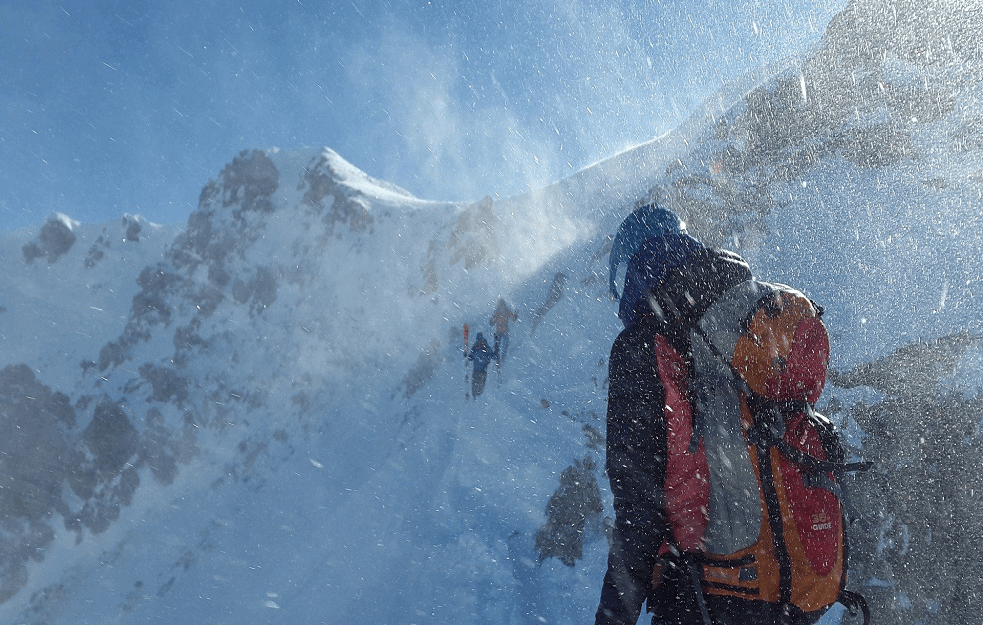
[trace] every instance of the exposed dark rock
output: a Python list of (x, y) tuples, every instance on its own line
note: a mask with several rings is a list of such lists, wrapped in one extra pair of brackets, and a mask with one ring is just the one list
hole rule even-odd
[(344, 224), (353, 232), (366, 232), (371, 226), (374, 220), (371, 214), (355, 194), (340, 187), (336, 181), (336, 176), (331, 167), (329, 157), (323, 153), (309, 164), (303, 178), (308, 188), (303, 198), (304, 202), (319, 212), (324, 211), (322, 219), (328, 235), (334, 234), (336, 225)]
[(66, 395), (53, 391), (36, 379), (32, 370), (25, 365), (12, 365), (0, 370), (0, 525), (10, 529), (24, 522), (38, 522), (52, 513), (61, 495), (61, 486), (70, 462), (70, 447), (66, 433), (74, 424), (76, 416)]
[(530, 332), (534, 333), (537, 327), (548, 312), (562, 299), (565, 288), (565, 284), (568, 278), (563, 272), (557, 272), (554, 276), (543, 303), (533, 312)]
[(22, 248), (23, 256), (26, 262), (32, 262), (35, 258), (43, 257), (52, 263), (69, 251), (76, 241), (77, 237), (72, 231), (69, 219), (62, 215), (52, 215), (43, 225), (36, 241), (25, 244)]
[(534, 534), (535, 547), (540, 561), (553, 557), (560, 559), (565, 565), (572, 567), (582, 558), (584, 545), (592, 533), (589, 529), (600, 526), (603, 506), (595, 474), (596, 464), (592, 458), (586, 457), (563, 470), (560, 477), (560, 485), (549, 499), (546, 508), (547, 522)]
[(257, 267), (253, 276), (247, 281), (237, 277), (233, 284), (232, 293), (234, 301), (238, 304), (251, 303), (250, 309), (253, 314), (260, 313), (276, 301), (277, 291), (277, 280), (273, 271), (266, 267)]
[(399, 388), (403, 391), (403, 396), (408, 399), (427, 384), (431, 379), (445, 359), (439, 341), (433, 340), (425, 351), (421, 353), (416, 363), (404, 378)]
[(126, 232), (124, 237), (124, 241), (129, 242), (139, 242), (140, 238), (139, 236), (142, 229), (142, 225), (138, 219), (127, 215), (123, 219), (123, 225), (126, 226)]
[(908, 345), (876, 361), (860, 365), (845, 373), (829, 371), (829, 383), (847, 389), (862, 386), (871, 387), (892, 396), (900, 396), (932, 391), (938, 387), (942, 378), (953, 372), (968, 349), (983, 343), (983, 338), (965, 332), (949, 335), (932, 341)]
[[(217, 265), (221, 266), (235, 253), (247, 249), (257, 235), (251, 228), (255, 213), (266, 214), (273, 212), (275, 207), (273, 196), (279, 187), (279, 170), (261, 149), (242, 152), (223, 169), (217, 181), (210, 181), (201, 192), (198, 209), (189, 216), (187, 228), (175, 241), (167, 255), (177, 268), (191, 271), (200, 264)], [(219, 217), (228, 208), (232, 208), (230, 221), (222, 223)]]
[(77, 457), (70, 444), (68, 433), (75, 423), (76, 416), (66, 395), (53, 391), (36, 379), (32, 370), (25, 365), (11, 365), (0, 370), (0, 603), (15, 594), (27, 581), (26, 563), (30, 560), (41, 560), (46, 548), (55, 537), (49, 522), (55, 514), (68, 515), (68, 509), (61, 499), (63, 487)]
[(180, 375), (172, 368), (159, 366), (152, 363), (146, 363), (139, 368), (140, 376), (152, 385), (152, 392), (148, 400), (163, 403), (174, 403), (179, 405), (188, 400), (189, 382), (185, 377)]
[(240, 219), (243, 214), (251, 211), (272, 212), (274, 208), (271, 197), (279, 186), (279, 173), (276, 167), (266, 154), (260, 150), (242, 151), (221, 173), (219, 182), (223, 191), (222, 206), (227, 207), (237, 205), (235, 213)]
[(144, 268), (138, 277), (137, 282), (141, 289), (133, 298), (132, 317), (145, 326), (169, 323), (173, 311), (167, 297), (175, 285), (183, 281), (181, 277), (169, 271), (164, 264)]
[(875, 465), (868, 471), (858, 472), (845, 482), (853, 522), (849, 527), (851, 538), (851, 578), (862, 583), (875, 578), (881, 582), (864, 586), (864, 591), (879, 622), (901, 625), (914, 622), (947, 624), (974, 622), (983, 609), (983, 586), (977, 571), (983, 548), (978, 538), (983, 530), (983, 445), (980, 428), (983, 411), (983, 392), (973, 397), (943, 389), (942, 379), (953, 371), (965, 349), (981, 343), (980, 338), (961, 333), (930, 342), (906, 346), (881, 359), (835, 377), (835, 383), (845, 387), (866, 386), (885, 392), (884, 399), (870, 403), (861, 400), (851, 407), (849, 415), (864, 432), (862, 456)]
[(877, 168), (895, 164), (905, 158), (910, 158), (915, 155), (910, 132), (906, 129), (894, 124), (880, 124), (851, 130), (842, 141), (842, 151), (844, 158), (863, 168)]
[(94, 456), (94, 467), (100, 475), (105, 476), (118, 474), (122, 468), (137, 452), (139, 435), (136, 429), (131, 423), (122, 406), (105, 398), (95, 408), (92, 419), (82, 434), (82, 439), (89, 450)]
[[(104, 345), (100, 350), (97, 366), (99, 371), (104, 371), (110, 367), (117, 366), (126, 360), (128, 356), (128, 352), (127, 345), (120, 340), (112, 341)], [(84, 363), (82, 368), (86, 369), (90, 367), (91, 363)]]

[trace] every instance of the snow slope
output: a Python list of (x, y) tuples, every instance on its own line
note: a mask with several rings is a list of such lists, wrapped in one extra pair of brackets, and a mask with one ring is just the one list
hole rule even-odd
[[(180, 230), (131, 219), (104, 227), (80, 225), (56, 215), (51, 231), (0, 233), (3, 361), (0, 388), (3, 416), (3, 563), (0, 573), (0, 620), (21, 623), (526, 623), (591, 621), (598, 597), (607, 551), (604, 516), (612, 514), (603, 467), (606, 357), (620, 326), (606, 288), (610, 236), (637, 199), (655, 195), (682, 215), (696, 236), (743, 253), (760, 278), (793, 284), (826, 307), (836, 370), (871, 362), (903, 346), (961, 331), (975, 338), (947, 383), (972, 395), (980, 390), (980, 308), (983, 117), (977, 60), (954, 43), (941, 61), (905, 53), (905, 39), (871, 37), (864, 5), (852, 5), (831, 26), (820, 50), (731, 102), (715, 102), (684, 128), (532, 193), (466, 205), (425, 201), (367, 176), (329, 149), (243, 151), (202, 192), (198, 208)], [(488, 319), (500, 294), (518, 311), (509, 359), (476, 401), (466, 401), (461, 326), (489, 332)], [(568, 468), (583, 478), (576, 494), (584, 531), (540, 561), (547, 503)], [(823, 401), (856, 402), (861, 391), (829, 388)], [(596, 494), (604, 504), (600, 514), (579, 505)], [(563, 296), (550, 308), (544, 300), (555, 283)], [(131, 223), (141, 223), (140, 242), (126, 240)], [(91, 268), (92, 249), (104, 254)]]
[[(0, 264), (17, 270), (0, 272), (0, 301), (3, 323), (0, 339), (0, 367), (25, 361), (38, 369), (46, 383), (56, 388), (68, 391), (77, 383), (80, 372), (79, 363), (119, 334), (125, 324), (131, 301), (137, 291), (136, 276), (142, 268), (160, 258), (181, 228), (152, 224), (138, 216), (124, 216), (116, 223), (101, 225), (80, 224), (61, 214), (55, 214), (35, 231), (8, 232), (0, 241)], [(27, 256), (43, 253), (27, 263)]]

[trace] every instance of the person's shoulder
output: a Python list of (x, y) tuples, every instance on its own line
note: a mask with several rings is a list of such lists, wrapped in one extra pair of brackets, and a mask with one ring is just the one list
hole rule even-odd
[(616, 338), (612, 347), (612, 353), (616, 350), (622, 351), (629, 350), (636, 350), (643, 346), (650, 345), (656, 335), (665, 335), (668, 329), (665, 323), (661, 322), (650, 313), (638, 316), (638, 321), (622, 330)]
[(739, 255), (731, 251), (718, 248), (707, 247), (691, 254), (683, 264), (668, 271), (666, 276), (653, 292), (653, 296), (671, 324), (689, 326), (697, 320), (720, 295), (739, 283), (752, 279), (752, 275), (749, 264)]
[(711, 266), (732, 265), (740, 268), (744, 268), (750, 271), (750, 267), (746, 260), (737, 253), (723, 248), (713, 247), (705, 247), (691, 254), (687, 260), (686, 265), (695, 266)]
[(703, 286), (712, 290), (725, 290), (738, 283), (751, 279), (752, 275), (749, 264), (739, 254), (725, 249), (707, 247), (691, 255), (673, 276), (669, 276), (667, 280), (667, 286), (671, 286), (673, 282), (683, 282), (693, 285)]

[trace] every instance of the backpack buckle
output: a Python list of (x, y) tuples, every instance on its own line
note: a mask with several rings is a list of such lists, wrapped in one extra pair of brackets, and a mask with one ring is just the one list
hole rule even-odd
[(758, 397), (749, 397), (749, 406), (754, 417), (754, 425), (748, 430), (748, 441), (762, 448), (772, 447), (785, 436), (785, 415), (788, 411), (782, 404)]

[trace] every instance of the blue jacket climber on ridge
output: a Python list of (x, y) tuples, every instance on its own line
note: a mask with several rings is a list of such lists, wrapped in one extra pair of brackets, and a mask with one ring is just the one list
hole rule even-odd
[(473, 346), (468, 355), (468, 359), (473, 362), (472, 383), (472, 396), (476, 398), (483, 392), (487, 375), (487, 370), (488, 366), (492, 360), (497, 358), (497, 353), (491, 348), (481, 332), (478, 332)]

